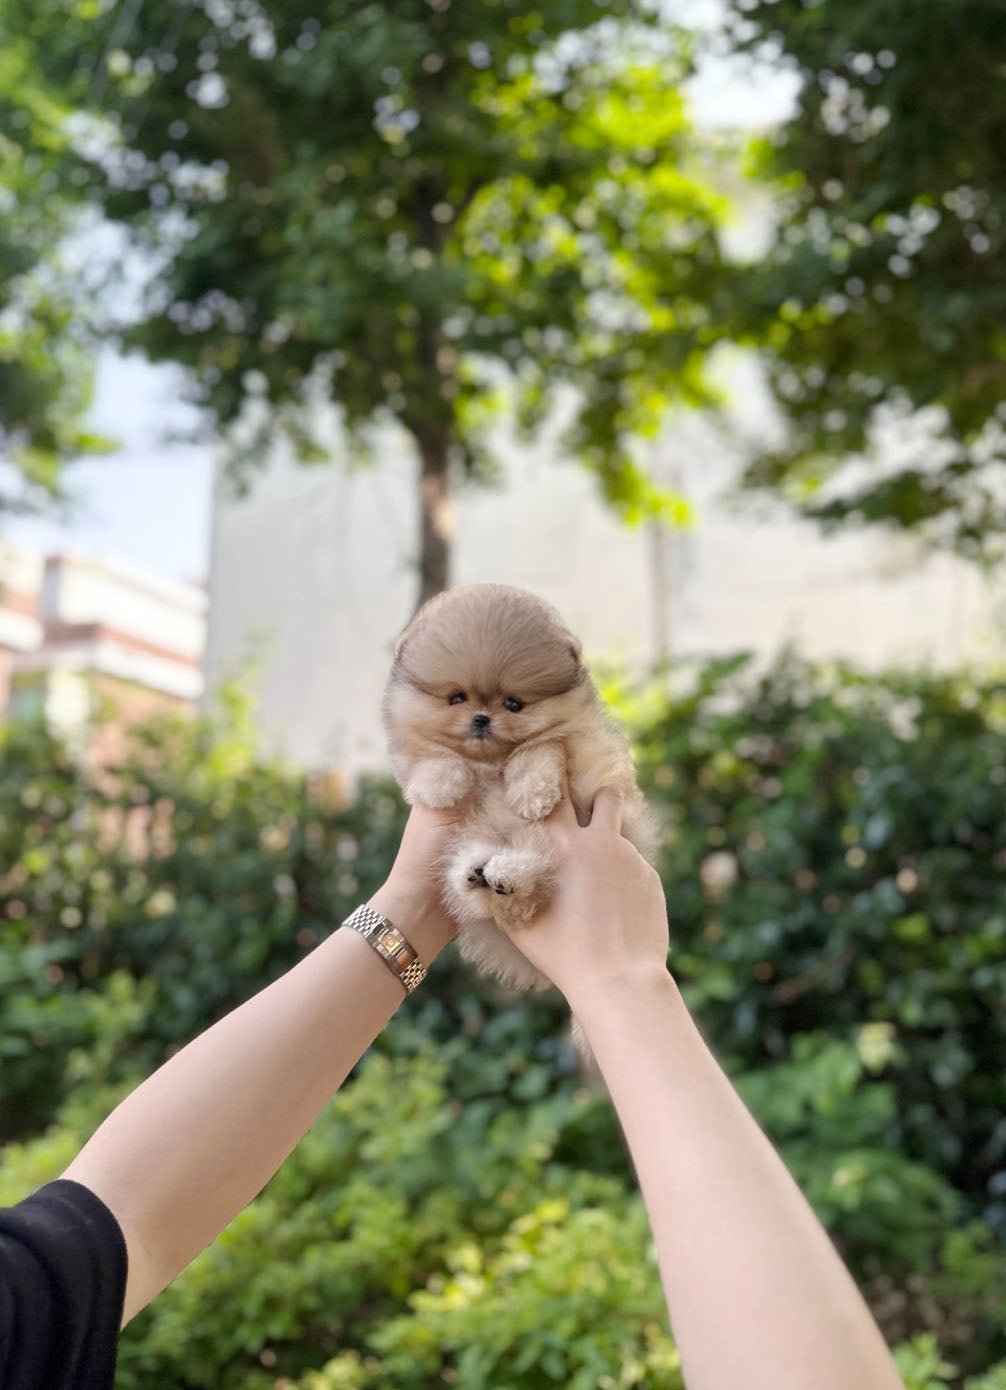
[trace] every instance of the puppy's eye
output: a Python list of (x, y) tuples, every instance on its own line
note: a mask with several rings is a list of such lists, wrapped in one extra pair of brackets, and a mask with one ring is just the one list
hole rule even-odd
[(524, 702), (515, 697), (507, 697), (504, 701), (504, 707), (508, 712), (516, 713), (522, 710), (524, 706)]
[(456, 691), (448, 697), (448, 703), (451, 705), (456, 705), (467, 701), (467, 695), (462, 691)]

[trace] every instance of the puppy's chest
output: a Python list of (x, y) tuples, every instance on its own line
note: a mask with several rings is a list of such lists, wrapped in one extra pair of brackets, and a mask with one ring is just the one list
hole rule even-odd
[(491, 764), (479, 763), (471, 760), (468, 764), (474, 775), (476, 792), (481, 797), (492, 795), (496, 793), (502, 794), (505, 786), (504, 775), (506, 764)]
[(510, 759), (500, 763), (482, 763), (472, 760), (467, 763), (474, 776), (474, 784), (475, 802), (482, 808), (506, 805), (508, 798), (508, 783), (513, 779), (513, 769), (508, 770)]

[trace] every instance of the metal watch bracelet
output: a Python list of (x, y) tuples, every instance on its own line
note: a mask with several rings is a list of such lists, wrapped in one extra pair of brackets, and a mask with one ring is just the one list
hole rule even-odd
[(425, 978), (427, 971), (420, 961), (415, 949), (402, 933), (390, 920), (367, 905), (360, 905), (342, 922), (342, 927), (352, 929), (362, 936), (381, 958), (403, 986), (408, 997)]

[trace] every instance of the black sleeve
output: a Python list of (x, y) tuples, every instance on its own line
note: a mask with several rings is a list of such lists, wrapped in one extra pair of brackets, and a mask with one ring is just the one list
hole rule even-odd
[(61, 1180), (49, 1184), (14, 1207), (0, 1210), (0, 1387), (4, 1390), (112, 1390), (126, 1279), (127, 1261), (125, 1241), (115, 1217), (93, 1192), (76, 1182)]

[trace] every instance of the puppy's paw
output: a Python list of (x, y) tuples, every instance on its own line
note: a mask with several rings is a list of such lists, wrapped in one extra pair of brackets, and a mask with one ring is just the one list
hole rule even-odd
[(506, 800), (511, 809), (522, 818), (530, 822), (539, 821), (549, 814), (561, 798), (565, 761), (563, 749), (559, 743), (548, 743), (525, 750), (518, 750), (507, 762), (504, 769), (504, 777)]
[(434, 809), (448, 808), (462, 800), (472, 790), (473, 778), (471, 770), (462, 759), (429, 759), (417, 764), (404, 788), (405, 799), (410, 804), (418, 803)]
[[(487, 843), (468, 840), (455, 849), (446, 866), (447, 886), (454, 900), (461, 900), (472, 894), (484, 894), (489, 887), (485, 874), (485, 865), (498, 851), (498, 847)], [(484, 907), (481, 915), (486, 916)]]
[(547, 895), (537, 890), (529, 895), (494, 895), (487, 901), (486, 905), (494, 921), (501, 927), (512, 929), (525, 927), (535, 919), (547, 903)]
[(507, 787), (507, 798), (511, 807), (519, 816), (529, 821), (540, 821), (553, 810), (561, 797), (561, 783), (553, 775), (529, 772), (523, 776), (511, 778)]
[(483, 867), (483, 876), (494, 897), (486, 905), (494, 918), (507, 925), (521, 925), (531, 920), (547, 900), (547, 868), (539, 855), (527, 850), (508, 849), (495, 854)]

